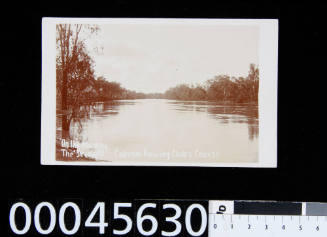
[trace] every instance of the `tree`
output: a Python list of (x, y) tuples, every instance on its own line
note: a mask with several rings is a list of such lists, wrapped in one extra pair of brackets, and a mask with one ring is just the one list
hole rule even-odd
[(209, 80), (207, 83), (209, 84), (208, 91), (208, 96), (210, 100), (223, 101), (228, 101), (226, 100), (230, 99), (231, 91), (233, 82), (231, 81), (230, 80), (229, 76), (225, 75), (218, 75), (220, 76), (215, 76), (214, 79)]
[(248, 75), (248, 79), (251, 85), (250, 87), (251, 91), (251, 99), (254, 100), (258, 100), (258, 96), (259, 82), (259, 71), (258, 67), (254, 64), (250, 64), (249, 74)]
[(195, 100), (205, 100), (207, 95), (206, 96), (206, 92), (204, 88), (199, 85), (193, 89), (192, 92), (192, 99)]
[(93, 62), (86, 50), (84, 42), (86, 40), (81, 37), (82, 30), (85, 35), (95, 33), (100, 29), (96, 26), (77, 24), (56, 24), (56, 42), (57, 48), (56, 69), (57, 89), (62, 115), (62, 131), (64, 132), (69, 130), (69, 126), (72, 116), (69, 116), (69, 107), (80, 102), (80, 97), (92, 91), (91, 85), (94, 80), (93, 73), (94, 75), (93, 66), (92, 67)]

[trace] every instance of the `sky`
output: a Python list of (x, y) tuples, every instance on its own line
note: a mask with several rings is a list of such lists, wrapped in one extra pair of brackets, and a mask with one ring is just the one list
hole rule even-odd
[[(232, 76), (247, 76), (250, 62), (259, 65), (258, 56), (259, 28), (255, 26), (219, 25), (209, 25), (137, 24), (101, 24), (99, 33), (87, 39), (86, 44), (95, 63), (96, 76), (103, 76), (109, 81), (119, 82), (124, 88), (146, 93), (164, 92), (171, 87), (184, 83), (196, 85), (212, 78), (216, 75), (225, 74)], [(94, 47), (103, 48), (97, 52)]]

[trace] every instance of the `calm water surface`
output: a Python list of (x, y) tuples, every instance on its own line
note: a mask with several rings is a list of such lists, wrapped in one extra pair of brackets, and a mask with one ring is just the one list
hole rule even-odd
[(133, 161), (150, 162), (204, 162), (208, 163), (225, 162), (256, 162), (258, 158), (258, 107), (253, 105), (223, 105), (212, 102), (202, 101), (179, 101), (159, 99), (147, 99), (145, 100), (122, 100), (100, 103), (90, 107), (90, 114), (82, 120), (73, 122), (70, 129), (71, 138), (77, 142), (82, 153), (99, 160), (127, 162)]

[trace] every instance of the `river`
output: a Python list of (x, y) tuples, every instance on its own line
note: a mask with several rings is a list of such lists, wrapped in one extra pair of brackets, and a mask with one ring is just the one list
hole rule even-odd
[(121, 100), (98, 103), (90, 107), (90, 112), (88, 116), (71, 124), (70, 135), (80, 153), (100, 161), (116, 162), (155, 162), (202, 163), (215, 163), (254, 162), (258, 161), (258, 107), (254, 105), (235, 104), (231, 105), (223, 105), (218, 103), (205, 101), (181, 101), (161, 99), (146, 99), (142, 100)]

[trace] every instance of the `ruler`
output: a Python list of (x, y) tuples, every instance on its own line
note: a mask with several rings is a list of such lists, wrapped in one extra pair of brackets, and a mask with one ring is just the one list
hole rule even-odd
[(208, 237), (222, 237), (226, 236), (231, 237), (249, 236), (253, 237), (272, 236), (280, 237), (285, 236), (308, 236), (312, 237), (315, 236), (327, 236), (327, 203), (294, 202), (240, 201), (220, 201), (210, 200), (209, 204)]

